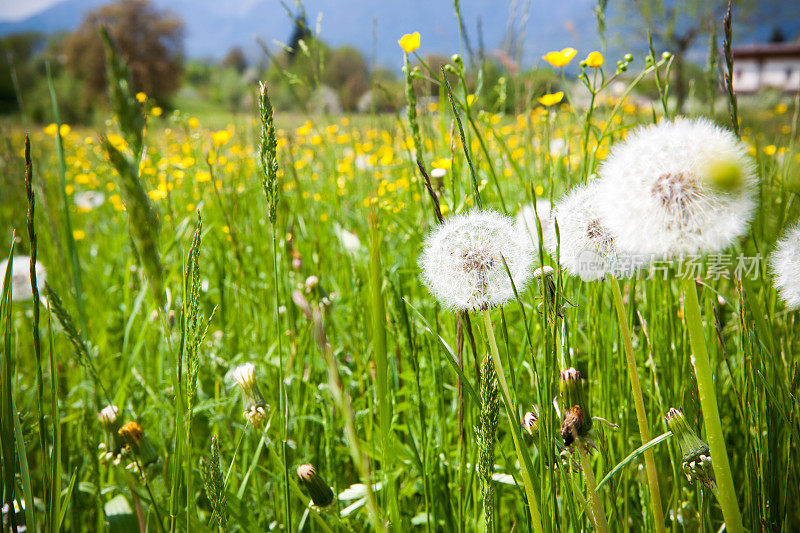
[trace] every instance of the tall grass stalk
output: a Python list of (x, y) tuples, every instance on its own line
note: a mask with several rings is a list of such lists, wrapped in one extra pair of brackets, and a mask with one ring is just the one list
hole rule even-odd
[[(618, 280), (610, 275), (610, 280), (617, 317), (623, 342), (625, 355), (634, 402), (641, 441), (643, 445), (649, 442), (651, 438), (634, 352), (624, 304)], [(661, 532), (665, 532), (664, 517), (658, 475), (652, 449), (647, 449), (644, 454), (651, 504), (653, 515), (655, 530)]]
[(738, 533), (743, 532), (743, 525), (736, 494), (736, 490), (730, 468), (724, 434), (722, 429), (713, 377), (706, 345), (700, 308), (694, 278), (683, 278), (683, 287), (685, 319), (689, 335), (691, 348), (694, 358), (694, 365), (699, 397), (717, 485), (719, 493), (718, 497), (725, 521), (727, 531)]

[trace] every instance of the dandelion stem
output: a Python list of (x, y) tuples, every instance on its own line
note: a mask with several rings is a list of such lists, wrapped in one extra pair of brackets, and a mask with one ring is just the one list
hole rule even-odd
[(529, 506), (533, 528), (536, 533), (543, 533), (543, 529), (537, 496), (533, 490), (532, 475), (532, 467), (529, 456), (523, 453), (515, 409), (512, 403), (508, 386), (502, 365), (495, 337), (493, 325), (489, 309), (484, 309), (482, 314), (498, 381), (511, 428), (511, 434), (513, 439), (515, 450), (519, 460), (525, 490)]
[(596, 481), (583, 440), (581, 440), (574, 445), (578, 451), (586, 485), (587, 491), (590, 497), (590, 502), (594, 525), (596, 530), (602, 532), (608, 532), (608, 525), (606, 517), (596, 489)]
[(709, 447), (711, 451), (713, 469), (718, 489), (718, 500), (722, 509), (727, 531), (735, 533), (743, 532), (743, 525), (737, 499), (719, 414), (712, 373), (705, 341), (699, 304), (694, 279), (685, 277), (683, 284), (685, 319), (689, 334), (691, 347), (694, 358), (695, 373)]
[[(638, 426), (642, 444), (648, 443), (651, 439), (635, 358), (633, 351), (631, 336), (628, 326), (627, 318), (618, 280), (612, 276), (610, 279), (617, 316), (623, 341), (627, 365), (633, 394)], [(649, 449), (644, 452), (645, 463), (651, 499), (652, 510), (656, 531), (665, 532), (663, 511), (657, 471), (653, 451)]]

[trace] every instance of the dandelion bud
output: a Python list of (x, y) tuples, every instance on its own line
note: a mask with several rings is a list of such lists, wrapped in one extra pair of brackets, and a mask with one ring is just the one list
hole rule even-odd
[(266, 420), (268, 407), (260, 391), (255, 376), (255, 366), (251, 363), (246, 363), (236, 368), (233, 373), (233, 378), (240, 387), (242, 391), (243, 405), (244, 409), (243, 414), (244, 418), (254, 426), (258, 427)]
[(709, 447), (699, 438), (686, 421), (681, 411), (672, 407), (665, 417), (667, 425), (677, 439), (682, 454), (683, 470), (690, 483), (696, 480), (710, 487), (715, 481), (711, 457)]
[(123, 445), (118, 432), (120, 427), (119, 414), (119, 408), (113, 405), (108, 405), (97, 414), (98, 418), (106, 434), (105, 441), (97, 447), (101, 450), (100, 459), (102, 463), (110, 462), (120, 451)]
[(565, 418), (561, 430), (565, 445), (569, 446), (576, 440), (586, 438), (592, 427), (592, 420), (587, 403), (584, 397), (581, 373), (572, 367), (561, 372), (560, 382), (562, 397), (564, 402)]
[(532, 436), (536, 436), (539, 431), (539, 426), (538, 422), (539, 416), (539, 410), (537, 405), (533, 405), (531, 411), (526, 412), (523, 418), (523, 428)]
[(140, 464), (144, 467), (155, 462), (159, 459), (157, 452), (145, 435), (143, 430), (137, 422), (128, 422), (119, 429), (118, 434), (125, 442), (134, 454), (138, 457)]
[(314, 505), (318, 507), (326, 507), (332, 503), (334, 499), (334, 495), (332, 489), (318, 473), (312, 464), (307, 463), (302, 465), (297, 468), (297, 475), (302, 485), (310, 496)]

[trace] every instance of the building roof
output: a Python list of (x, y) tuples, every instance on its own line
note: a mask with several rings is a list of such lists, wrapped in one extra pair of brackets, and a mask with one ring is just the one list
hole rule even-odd
[(763, 43), (735, 46), (731, 49), (735, 59), (749, 58), (786, 57), (796, 57), (800, 58), (800, 43)]

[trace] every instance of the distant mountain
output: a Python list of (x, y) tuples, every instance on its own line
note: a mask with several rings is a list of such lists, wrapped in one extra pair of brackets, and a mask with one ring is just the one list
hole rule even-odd
[[(422, 34), (422, 53), (440, 53), (448, 55), (459, 51), (458, 28), (451, 0), (308, 0), (304, 2), (309, 26), (315, 29), (319, 26), (321, 38), (332, 45), (353, 45), (369, 57), (373, 47), (373, 19), (376, 24), (376, 57), (379, 64), (394, 68), (400, 66), (402, 54), (396, 42), (403, 33), (418, 31)], [(189, 57), (219, 59), (233, 46), (239, 46), (252, 52), (256, 50), (255, 37), (259, 37), (272, 46), (274, 41), (287, 42), (294, 24), (278, 0), (241, 0), (234, 2), (214, 0), (153, 0), (159, 7), (171, 10), (185, 20), (186, 30), (185, 50)], [(595, 0), (575, 0), (567, 2), (531, 2), (531, 9), (524, 46), (524, 53), (529, 62), (551, 49), (572, 45), (582, 51), (597, 45), (593, 8)], [(471, 0), (462, 2), (463, 19), (473, 46), (478, 47), (477, 23), (480, 16), (483, 41), (488, 52), (502, 47), (506, 35), (512, 0)], [(65, 0), (33, 16), (14, 22), (0, 22), (0, 35), (33, 30), (47, 32), (76, 29), (85, 12), (106, 2), (102, 0)], [(514, 17), (518, 26), (522, 14), (518, 11)], [(517, 10), (524, 3), (517, 1)]]
[[(373, 20), (376, 25), (375, 53), (378, 64), (398, 70), (402, 60), (402, 54), (396, 42), (402, 34), (419, 30), (422, 36), (421, 53), (439, 53), (449, 55), (460, 50), (458, 28), (451, 0), (304, 0), (307, 22), (314, 29), (319, 27), (321, 39), (334, 46), (349, 45), (357, 47), (369, 58), (373, 48)], [(254, 38), (259, 37), (275, 49), (274, 41), (287, 42), (294, 24), (279, 0), (152, 0), (159, 7), (173, 11), (185, 21), (186, 29), (185, 51), (189, 57), (219, 59), (234, 46), (240, 46), (252, 57), (259, 57), (260, 52)], [(576, 47), (583, 54), (599, 46), (594, 11), (596, 0), (543, 1), (533, 0), (524, 33), (523, 57), (526, 64), (533, 64), (547, 51), (568, 46)], [(521, 24), (523, 0), (462, 0), (463, 20), (474, 49), (478, 47), (478, 20), (481, 20), (482, 40), (488, 53), (503, 46), (510, 17), (518, 28)], [(49, 32), (76, 28), (85, 12), (109, 0), (64, 0), (37, 14), (16, 22), (0, 22), (0, 35), (31, 30)], [(765, 15), (756, 17), (754, 23), (735, 27), (735, 37), (742, 41), (762, 41), (768, 38), (777, 20), (788, 39), (796, 38), (800, 32), (800, 18), (792, 0), (765, 3)], [(608, 41), (621, 47), (642, 49), (630, 40), (640, 40), (642, 36), (611, 36)], [(609, 13), (609, 33), (624, 13)], [(699, 43), (695, 54), (702, 59), (707, 43)], [(511, 6), (516, 6), (517, 12), (511, 15)], [(795, 16), (784, 16), (788, 9)]]

